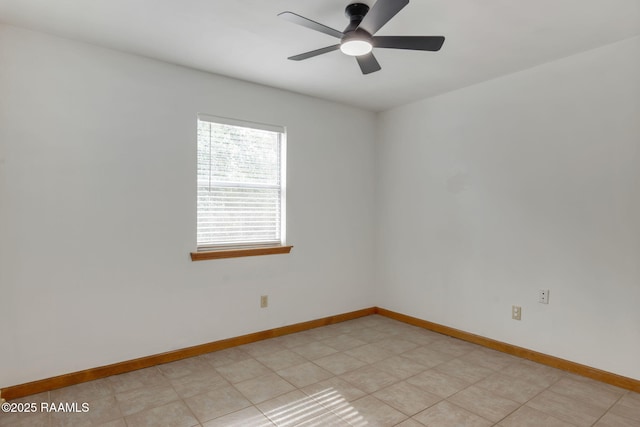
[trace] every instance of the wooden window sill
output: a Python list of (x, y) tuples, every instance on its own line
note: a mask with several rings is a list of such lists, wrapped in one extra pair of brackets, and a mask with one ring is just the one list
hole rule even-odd
[(243, 248), (241, 249), (216, 250), (197, 252), (191, 252), (191, 260), (194, 261), (229, 258), (255, 256), (277, 254), (289, 254), (293, 246), (275, 246), (273, 247)]

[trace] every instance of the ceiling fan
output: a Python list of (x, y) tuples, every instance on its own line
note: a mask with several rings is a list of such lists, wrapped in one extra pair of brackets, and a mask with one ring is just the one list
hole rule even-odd
[(379, 0), (369, 9), (368, 5), (361, 3), (353, 3), (346, 6), (345, 13), (350, 22), (343, 32), (334, 29), (289, 11), (283, 12), (278, 15), (286, 20), (340, 39), (340, 43), (289, 57), (289, 60), (300, 61), (340, 49), (344, 54), (355, 57), (363, 74), (367, 74), (379, 71), (381, 67), (372, 52), (372, 48), (385, 48), (430, 51), (439, 51), (444, 42), (445, 38), (441, 36), (375, 36), (374, 34), (379, 30), (401, 10), (408, 4), (410, 0)]

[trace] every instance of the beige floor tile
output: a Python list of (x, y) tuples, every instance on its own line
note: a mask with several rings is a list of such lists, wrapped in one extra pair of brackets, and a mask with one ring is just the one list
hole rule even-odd
[(168, 379), (155, 367), (151, 367), (109, 377), (106, 379), (110, 384), (115, 393), (125, 392), (139, 388), (155, 386), (168, 385), (169, 383)]
[(395, 355), (391, 352), (383, 349), (372, 344), (368, 344), (362, 346), (351, 349), (345, 352), (346, 354), (361, 360), (366, 363), (374, 363)]
[(201, 394), (214, 389), (228, 385), (230, 383), (212, 368), (211, 370), (197, 374), (182, 377), (170, 380), (171, 385), (181, 398), (186, 398)]
[(296, 426), (301, 423), (317, 417), (323, 414), (330, 413), (331, 411), (309, 396), (299, 390), (295, 390), (285, 394), (256, 405), (259, 410), (275, 424), (283, 427)]
[(45, 413), (40, 413), (41, 403), (46, 402), (50, 402), (49, 396), (49, 392), (38, 393), (38, 394), (10, 400), (9, 403), (36, 405), (36, 412), (8, 412), (0, 411), (0, 427), (16, 425), (23, 426), (29, 426), (31, 421), (35, 425), (49, 425), (49, 414)]
[(361, 330), (366, 328), (354, 324), (349, 322), (344, 322), (337, 324), (333, 325), (333, 326), (338, 334), (336, 337), (346, 335), (354, 338), (359, 340), (358, 335)]
[(296, 425), (296, 427), (352, 427), (350, 424), (343, 420), (333, 413), (329, 412)]
[(590, 384), (596, 384), (601, 389), (610, 391), (617, 394), (622, 395), (627, 394), (628, 390), (609, 384), (602, 382), (583, 376), (568, 372), (561, 371), (563, 374), (563, 378), (569, 378), (577, 381), (584, 382)]
[(320, 342), (331, 347), (339, 351), (345, 351), (368, 343), (359, 339), (354, 336), (349, 335), (345, 334), (340, 335), (336, 336), (325, 339)]
[(622, 417), (631, 420), (640, 426), (640, 406), (632, 407), (621, 405), (616, 405), (607, 413), (614, 415)]
[(236, 383), (268, 374), (273, 372), (268, 368), (253, 358), (221, 366), (216, 369), (219, 374), (232, 383)]
[(439, 365), (434, 368), (433, 369), (461, 379), (467, 382), (472, 383), (479, 381), (493, 374), (493, 370), (483, 367), (459, 359), (455, 359)]
[(295, 389), (295, 387), (276, 374), (272, 373), (264, 376), (248, 380), (235, 384), (235, 387), (248, 399), (255, 404), (271, 399), (282, 394), (286, 393)]
[(640, 425), (637, 421), (614, 414), (610, 413), (606, 413), (593, 427), (637, 427)]
[(266, 366), (275, 371), (287, 368), (305, 363), (308, 360), (293, 351), (287, 350), (284, 350), (259, 357), (256, 359)]
[(433, 427), (490, 427), (493, 423), (481, 417), (447, 401), (443, 401), (414, 416), (413, 418), (426, 426)]
[(400, 379), (405, 379), (425, 371), (429, 368), (411, 359), (408, 359), (401, 356), (394, 356), (376, 363), (373, 366), (394, 376)]
[(469, 386), (471, 383), (436, 370), (432, 369), (405, 380), (409, 383), (421, 389), (432, 393), (444, 398), (446, 398)]
[(577, 426), (590, 426), (604, 414), (604, 410), (579, 400), (572, 399), (562, 395), (546, 390), (527, 402), (527, 406), (549, 414), (557, 418)]
[(296, 387), (304, 387), (332, 377), (332, 373), (311, 362), (309, 362), (277, 371), (277, 374)]
[(178, 401), (148, 410), (126, 417), (126, 422), (128, 427), (191, 427), (200, 425), (197, 420), (186, 405), (182, 401)]
[(439, 339), (442, 339), (442, 336), (425, 330), (419, 329), (415, 329), (413, 330), (403, 331), (396, 335), (396, 337), (404, 340), (412, 342), (420, 346), (428, 345)]
[(456, 339), (447, 337), (446, 339), (438, 340), (434, 341), (433, 343), (428, 345), (428, 347), (439, 352), (455, 357), (459, 357), (466, 354), (471, 352), (480, 348), (479, 346)]
[(53, 427), (91, 427), (94, 425), (86, 414), (82, 413), (54, 413), (50, 414), (49, 425)]
[(321, 358), (338, 352), (337, 350), (325, 344), (315, 341), (299, 346), (290, 349), (308, 360), (313, 360)]
[(320, 341), (340, 335), (339, 331), (333, 328), (329, 327), (319, 327), (306, 331), (307, 335), (317, 341)]
[(208, 421), (239, 410), (251, 406), (251, 403), (237, 390), (231, 386), (226, 386), (211, 391), (204, 394), (185, 399), (185, 402), (201, 423)]
[(446, 339), (447, 337), (443, 335), (436, 332), (418, 327), (415, 327), (412, 331), (423, 335), (431, 337), (432, 341), (438, 340), (441, 339)]
[(526, 406), (522, 406), (499, 423), (499, 427), (573, 427), (573, 425), (553, 417), (549, 415)]
[(407, 323), (397, 321), (388, 317), (377, 314), (372, 318), (375, 320), (379, 320), (378, 324), (374, 327), (380, 328), (384, 328), (389, 326), (393, 326), (393, 330), (400, 330), (398, 331), (417, 328), (417, 326), (410, 325)]
[(379, 315), (370, 315), (372, 316), (367, 316), (355, 319), (348, 322), (352, 325), (356, 325), (362, 329), (369, 328), (386, 324), (389, 319), (383, 316)]
[(521, 405), (513, 400), (504, 398), (493, 393), (476, 386), (470, 386), (447, 399), (448, 401), (457, 405), (484, 418), (494, 422), (498, 422), (509, 414), (516, 410)]
[(44, 392), (15, 399), (10, 400), (11, 403), (36, 403), (39, 408), (39, 404), (43, 402), (50, 402), (50, 392), (46, 391), (48, 392)]
[(403, 332), (414, 329), (414, 327), (410, 325), (395, 321), (387, 322), (374, 326), (374, 328), (380, 331), (387, 333), (391, 335), (397, 335)]
[[(86, 416), (94, 425), (102, 424), (106, 422), (124, 417), (121, 411), (115, 395), (89, 402), (89, 412), (78, 415)], [(54, 417), (52, 413), (52, 422)]]
[(565, 377), (553, 384), (549, 389), (555, 393), (574, 399), (580, 400), (589, 404), (600, 407), (606, 410), (618, 400), (625, 392), (621, 389), (613, 390), (609, 387), (606, 387), (601, 383), (588, 379), (577, 379)]
[(366, 365), (366, 363), (356, 358), (341, 352), (329, 355), (319, 359), (314, 360), (314, 363), (320, 366), (335, 375), (339, 375), (357, 369)]
[(391, 338), (392, 334), (387, 333), (374, 328), (366, 328), (358, 331), (358, 339), (359, 339), (368, 343), (372, 343)]
[(565, 376), (565, 373), (559, 370), (532, 362), (524, 360), (520, 361), (509, 365), (500, 371), (503, 374), (538, 384), (545, 387), (548, 387)]
[(413, 342), (398, 338), (394, 337), (381, 340), (373, 343), (377, 347), (381, 348), (390, 352), (394, 354), (400, 354), (414, 349), (420, 346)]
[(346, 329), (348, 329), (348, 333), (351, 332), (369, 328), (378, 325), (377, 318), (383, 318), (385, 316), (373, 315), (366, 316), (334, 324), (332, 327), (344, 334)]
[(373, 396), (367, 396), (350, 403), (349, 408), (344, 408), (336, 414), (343, 420), (355, 427), (389, 427), (394, 426), (407, 419), (407, 416), (391, 407)]
[(422, 346), (409, 351), (402, 354), (403, 357), (413, 360), (427, 367), (428, 369), (449, 361), (453, 358), (451, 356), (437, 351), (432, 349), (427, 346)]
[(173, 388), (169, 385), (165, 386), (146, 387), (115, 394), (122, 413), (125, 417), (144, 410), (154, 408), (179, 399), (179, 397)]
[(300, 332), (279, 337), (274, 339), (277, 343), (288, 349), (304, 345), (309, 344), (316, 341), (315, 339), (307, 335), (303, 332)]
[(198, 357), (206, 361), (215, 367), (218, 367), (235, 363), (252, 358), (249, 354), (237, 347), (227, 349), (204, 354)]
[(100, 425), (95, 427), (127, 427), (126, 423), (123, 417), (120, 419), (114, 420)]
[(239, 348), (249, 354), (255, 358), (268, 355), (274, 353), (275, 353), (286, 349), (276, 341), (270, 340), (264, 340), (240, 346)]
[(408, 419), (395, 426), (396, 427), (424, 427), (424, 425), (413, 419)]
[(399, 381), (398, 378), (379, 369), (372, 366), (366, 366), (353, 371), (349, 372), (340, 376), (343, 379), (360, 389), (368, 393), (372, 393)]
[(110, 381), (107, 379), (99, 379), (70, 386), (50, 391), (50, 399), (54, 402), (87, 402), (110, 396), (114, 394)]
[(527, 401), (543, 391), (545, 387), (538, 384), (501, 374), (496, 373), (474, 384), (477, 386), (501, 396), (523, 404)]
[(202, 424), (203, 427), (274, 427), (275, 425), (262, 414), (259, 410), (252, 406), (241, 410), (215, 419)]
[(510, 365), (519, 361), (517, 357), (502, 353), (493, 350), (482, 348), (463, 355), (460, 359), (474, 364), (480, 366), (491, 369), (495, 371), (498, 371)]
[(163, 364), (156, 366), (164, 376), (170, 379), (180, 378), (181, 377), (201, 374), (213, 370), (212, 366), (204, 360), (196, 357), (189, 358)]
[(345, 329), (342, 325), (346, 325), (348, 329), (349, 332), (353, 329), (348, 327), (349, 323), (349, 321), (345, 321), (347, 322), (341, 322), (321, 327), (321, 329), (326, 329), (332, 331), (333, 335), (335, 336), (340, 335), (345, 333), (349, 333), (342, 330)]
[(399, 382), (376, 392), (373, 395), (380, 400), (409, 416), (412, 416), (439, 402), (442, 398), (418, 388), (406, 382)]
[(302, 391), (326, 407), (333, 409), (343, 406), (349, 402), (353, 401), (365, 396), (366, 393), (341, 378), (335, 377), (303, 388)]
[(640, 394), (631, 392), (627, 392), (611, 409), (610, 412), (613, 414), (631, 419), (637, 421), (640, 426)]
[(618, 403), (622, 405), (623, 405), (636, 408), (640, 407), (640, 393), (633, 392), (629, 391), (624, 395), (623, 396)]
[(0, 426), (5, 427), (50, 427), (50, 413), (1, 413), (0, 411)]

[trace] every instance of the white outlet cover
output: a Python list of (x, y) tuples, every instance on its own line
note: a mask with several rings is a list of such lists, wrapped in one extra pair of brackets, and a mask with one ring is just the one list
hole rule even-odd
[(517, 320), (521, 320), (521, 312), (522, 310), (520, 306), (512, 306), (512, 319)]
[(538, 302), (544, 304), (548, 304), (549, 302), (549, 292), (551, 292), (547, 289), (543, 289), (539, 290), (539, 297)]

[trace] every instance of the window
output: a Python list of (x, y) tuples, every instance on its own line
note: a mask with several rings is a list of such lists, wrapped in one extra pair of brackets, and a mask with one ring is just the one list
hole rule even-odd
[(285, 128), (278, 126), (261, 124), (210, 116), (198, 115), (197, 153), (197, 252), (252, 248), (285, 247)]

